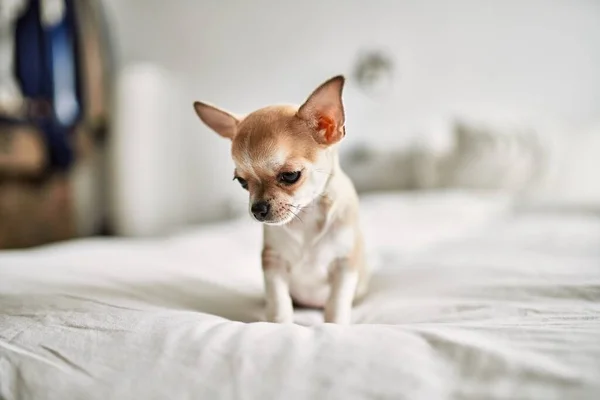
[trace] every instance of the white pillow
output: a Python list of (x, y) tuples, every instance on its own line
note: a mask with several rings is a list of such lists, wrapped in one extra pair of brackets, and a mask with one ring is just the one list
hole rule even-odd
[(545, 175), (537, 184), (525, 193), (522, 199), (524, 203), (532, 205), (566, 206), (573, 207), (591, 207), (595, 209), (600, 209), (600, 126), (591, 129), (580, 131), (568, 131), (555, 138), (552, 147), (548, 145), (547, 148), (553, 151), (547, 151), (546, 161), (547, 165)]
[(526, 188), (535, 180), (537, 172), (543, 170), (542, 161), (544, 157), (545, 149), (534, 129), (520, 124), (494, 125), (469, 121), (456, 122), (453, 133), (454, 146), (446, 156), (440, 160), (438, 167), (438, 187), (461, 188), (490, 189), (512, 192), (516, 192)]

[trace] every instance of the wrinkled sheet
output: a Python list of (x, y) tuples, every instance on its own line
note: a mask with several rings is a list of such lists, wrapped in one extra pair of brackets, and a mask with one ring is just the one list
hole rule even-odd
[(77, 241), (26, 251), (0, 252), (0, 399), (452, 399), (597, 399), (600, 392), (600, 215), (583, 212), (515, 212), (505, 197), (471, 193), (451, 192), (408, 195), (384, 194), (364, 199), (362, 216), (371, 261), (376, 267), (369, 296), (355, 308), (353, 326), (323, 324), (320, 312), (300, 309), (296, 315), (298, 324), (285, 326), (262, 322), (262, 281), (259, 262), (260, 227), (245, 219), (188, 231), (162, 239), (94, 239)]

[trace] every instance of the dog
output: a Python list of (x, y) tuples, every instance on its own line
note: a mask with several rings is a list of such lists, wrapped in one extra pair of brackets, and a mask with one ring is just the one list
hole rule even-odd
[(292, 323), (294, 316), (294, 304), (324, 310), (325, 323), (350, 324), (353, 304), (366, 294), (370, 272), (366, 261), (362, 234), (359, 225), (359, 203), (357, 194), (352, 182), (340, 167), (337, 147), (345, 136), (345, 118), (342, 94), (345, 81), (344, 76), (336, 76), (321, 84), (300, 107), (284, 105), (268, 106), (241, 117), (204, 102), (194, 102), (194, 108), (201, 121), (221, 136), (231, 141), (231, 154), (235, 165), (234, 178), (249, 194), (249, 210), (252, 217), (263, 224), (262, 266), (264, 279), (267, 322)]

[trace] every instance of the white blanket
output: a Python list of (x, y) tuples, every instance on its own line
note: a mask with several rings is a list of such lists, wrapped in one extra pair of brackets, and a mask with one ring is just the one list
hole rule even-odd
[(322, 325), (320, 312), (304, 310), (297, 311), (298, 325), (283, 326), (261, 322), (263, 305), (259, 259), (260, 227), (247, 219), (191, 231), (161, 240), (84, 240), (32, 250), (0, 253), (0, 399), (428, 399), (460, 398), (477, 399), (560, 399), (597, 398), (600, 388), (600, 216), (582, 213), (509, 213), (510, 202), (500, 197), (458, 193), (381, 196), (364, 199), (362, 216), (373, 262), (378, 266), (368, 298), (354, 309), (354, 326)]

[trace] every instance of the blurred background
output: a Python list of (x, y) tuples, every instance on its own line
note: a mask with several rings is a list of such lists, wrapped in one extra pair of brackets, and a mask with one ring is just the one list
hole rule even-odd
[(347, 138), (341, 148), (343, 165), (361, 192), (395, 190), (431, 190), (461, 188), (511, 192), (524, 204), (600, 207), (600, 2), (596, 0), (420, 1), (293, 1), (107, 0), (0, 0), (0, 248), (25, 247), (81, 236), (100, 235), (150, 236), (167, 234), (188, 225), (213, 222), (246, 213), (245, 194), (231, 179), (233, 166), (229, 156), (229, 144), (202, 125), (191, 108), (194, 100), (208, 101), (240, 115), (272, 103), (301, 103), (318, 84), (341, 72), (349, 78), (344, 94), (347, 118)]

